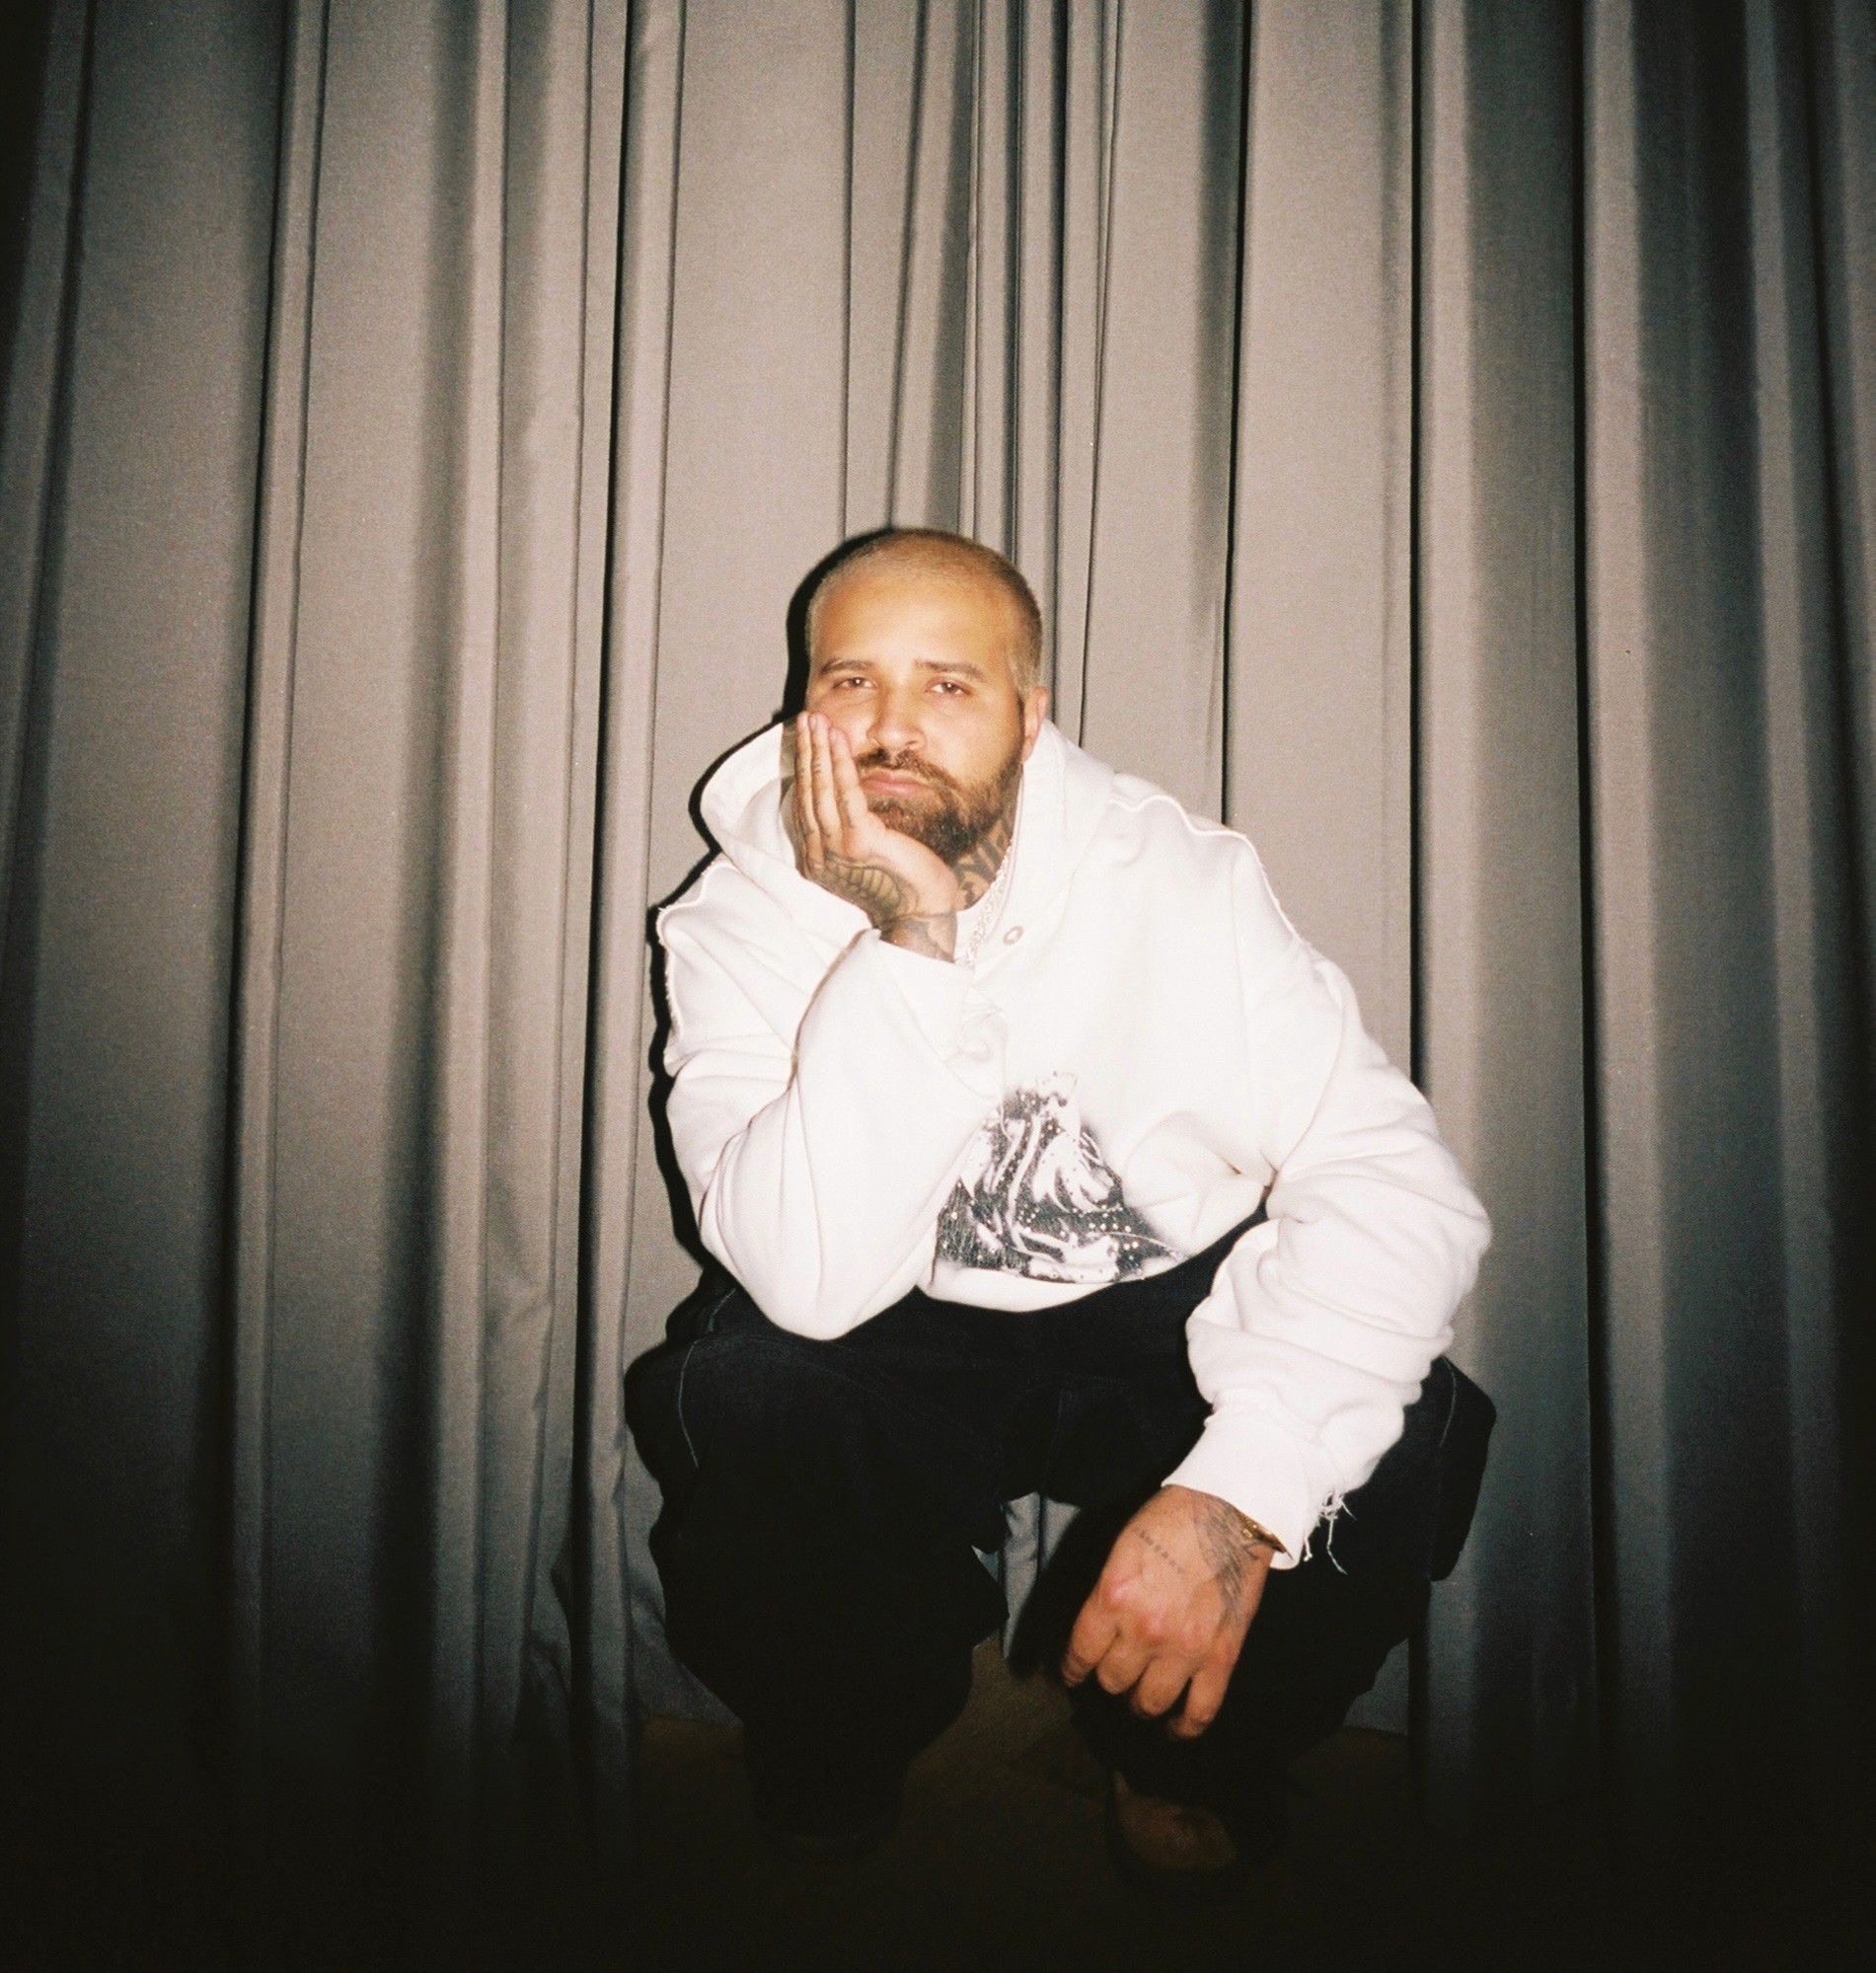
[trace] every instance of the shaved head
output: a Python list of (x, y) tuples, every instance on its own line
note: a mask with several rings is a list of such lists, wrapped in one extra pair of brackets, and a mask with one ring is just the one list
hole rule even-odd
[(1041, 616), (1032, 591), (1019, 570), (997, 551), (961, 536), (932, 529), (892, 529), (866, 537), (829, 566), (809, 600), (804, 627), (810, 665), (816, 657), (821, 615), (830, 597), (857, 579), (879, 576), (949, 581), (996, 589), (1008, 605), (1010, 636), (1007, 654), (1013, 680), (1019, 694), (1026, 694), (1041, 682)]

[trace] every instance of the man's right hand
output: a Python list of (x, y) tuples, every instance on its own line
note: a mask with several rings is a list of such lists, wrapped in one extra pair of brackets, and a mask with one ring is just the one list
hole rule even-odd
[(859, 906), (888, 942), (947, 961), (954, 955), (956, 912), (962, 907), (962, 892), (953, 872), (931, 849), (880, 821), (868, 808), (846, 734), (819, 713), (799, 714), (793, 728), (795, 765), (791, 816), (799, 872), (838, 897)]

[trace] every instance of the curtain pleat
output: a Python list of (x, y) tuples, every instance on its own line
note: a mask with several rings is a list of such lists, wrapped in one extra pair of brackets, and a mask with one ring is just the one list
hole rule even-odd
[[(1716, 22), (1699, 10), (1609, 6), (1589, 18), (1585, 281), (1588, 661), (1596, 1102), (1605, 1263), (1602, 1371), (1609, 1453), (1604, 1589), (1619, 1789), (1633, 1821), (1653, 1827), (1699, 1816), (1702, 1800), (1784, 1799), (1807, 1738), (1823, 1758), (1845, 1700), (1839, 1624), (1830, 1605), (1841, 1544), (1834, 1393), (1849, 1292), (1860, 1084), (1846, 887), (1852, 866), (1838, 697), (1841, 660), (1828, 492), (1802, 19), (1760, 5)], [(1732, 1530), (1747, 1522), (1765, 1531), (1744, 1576), (1726, 1559)], [(1754, 1733), (1725, 1728), (1750, 1707)]]
[(215, 1844), (214, 1774), (231, 1755), (245, 1865), (334, 1949), (413, 1899), (447, 1932), (466, 1869), (522, 1884), (545, 1852), (619, 1827), (626, 1744), (618, 1531), (618, 1356), (582, 1362), (582, 1165), (609, 514), (624, 7), (298, 5), (276, 14), (201, 3), (153, 19), (67, 7), (55, 16), (30, 319), (9, 382), (7, 539), (40, 551), (12, 580), (7, 707), (25, 716), (6, 960), (10, 1084), (9, 1662), (42, 1721), (36, 1763), (92, 1796), (70, 1745), (115, 1767), (139, 1739), (170, 1783), (194, 1778), (173, 1840)]
[(1836, 1230), (1838, 1175), (1850, 1166), (1857, 1123), (1837, 1059), (1841, 1038), (1854, 1032), (1850, 875), (1844, 833), (1849, 792), (1840, 759), (1844, 718), (1837, 666), (1829, 465), (1813, 215), (1816, 205), (1802, 19), (1761, 4), (1747, 10), (1745, 50), (1756, 391), (1758, 625), (1769, 854), (1771, 979), (1776, 1008), (1777, 1161), (1787, 1443), (1781, 1460), (1790, 1493), (1792, 1614), (1800, 1659), (1810, 1670), (1792, 1726), (1832, 1797), (1843, 1793), (1849, 1745), (1835, 1714), (1849, 1681), (1837, 1562), (1846, 1534), (1837, 1490), (1843, 1450), (1835, 1398), (1844, 1368), (1836, 1328), (1847, 1258)]
[[(618, 431), (599, 918), (596, 926), (591, 1195), (593, 1357), (616, 1391), (625, 1361), (658, 1333), (663, 1315), (635, 1316), (639, 1307), (668, 1312), (689, 1288), (671, 1227), (672, 1195), (646, 1099), (655, 1021), (646, 952), (654, 856), (671, 821), (656, 805), (663, 785), (656, 771), (667, 475), (672, 409), (673, 270), (688, 28), (683, 4), (635, 8), (632, 24), (621, 273)], [(631, 1667), (635, 1692), (623, 1678), (606, 1695), (623, 1726), (633, 1701), (654, 1709), (708, 1708), (709, 1698), (659, 1647), (661, 1606), (645, 1547), (656, 1488), (625, 1439), (623, 1419), (615, 1408), (604, 1443), (596, 1435), (589, 1479), (599, 1526), (625, 1514), (630, 1546), (595, 1572), (596, 1621), (617, 1632), (614, 1664)], [(603, 1585), (619, 1600), (600, 1613), (597, 1594)]]
[(1303, 931), (1350, 974), (1368, 1024), (1397, 1062), (1409, 1060), (1411, 716), (1410, 618), (1413, 294), (1412, 10), (1388, 3), (1345, 17), (1301, 1), (1254, 10), (1242, 206), (1243, 295), (1238, 348), (1237, 480), (1232, 541), (1229, 816), (1256, 841), (1278, 894)]
[(1489, 1200), (1496, 1238), (1459, 1322), (1459, 1356), (1491, 1393), (1500, 1412), (1481, 1519), (1454, 1577), (1439, 1587), (1416, 1667), (1424, 1776), (1430, 1796), (1451, 1816), (1517, 1799), (1552, 1800), (1593, 1781), (1599, 1761), (1593, 1537), (1592, 1324), (1585, 1120), (1576, 440), (1574, 23), (1570, 7), (1452, 4), (1423, 12), (1418, 70), (1416, 527), (1414, 1058), (1451, 1143)]
[(46, 20), (46, 46), (16, 316), (11, 328), (6, 420), (0, 442), (0, 495), (9, 524), (0, 534), (0, 895), (10, 896), (24, 792), (25, 731), (39, 596), (39, 569), (46, 543), (54, 439), (71, 291), (68, 272), (77, 200), (77, 161), (84, 128), (84, 93), (89, 54), (88, 24), (83, 6), (67, 0)]
[[(288, 592), (257, 642), (243, 1008), (235, 1351), (247, 1363), (234, 1451), (249, 1515), (237, 1538), (250, 1584), (238, 1626), (272, 1827), (338, 1833), (410, 1822), (438, 1854), (510, 1856), (515, 1803), (543, 1784), (564, 1795), (572, 1779), (529, 1777), (529, 1721), (566, 1743), (584, 1624), (570, 1559), (579, 1330), (580, 1170), (610, 414), (621, 24), (583, 6), (299, 10), (289, 56), (270, 401), (273, 424), (262, 569)], [(364, 1871), (417, 1867), (396, 1837)], [(579, 1724), (603, 1752), (618, 1706)]]
[(243, 813), (240, 954), (232, 1051), (235, 1065), (230, 1122), (231, 1213), (231, 1671), (244, 1808), (253, 1826), (263, 1826), (266, 1809), (265, 1730), (269, 1476), (267, 1472), (275, 1086), (270, 1067), (279, 1016), (287, 814), (286, 798), (300, 567), (314, 237), (324, 101), (326, 19), (322, 8), (306, 8), (291, 20), (285, 50), (273, 242), (272, 286), (257, 519)]
[[(1115, 32), (1099, 53), (1100, 169), (1095, 178), (1093, 293), (1081, 300), (1065, 293), (1063, 331), (1077, 314), (1095, 336), (1085, 481), (1073, 466), (1077, 447), (1064, 419), (1060, 594), (1081, 604), (1078, 703), (1061, 714), (1068, 732), (1103, 759), (1118, 757), (1203, 813), (1220, 813), (1225, 737), (1223, 704), (1226, 591), (1232, 497), (1232, 338), (1237, 297), (1235, 235), (1243, 48), (1238, 10), (1228, 7), (1114, 7)], [(1062, 610), (1058, 668), (1069, 658), (1071, 609)], [(1086, 539), (1087, 569), (1065, 546)]]
[[(782, 707), (808, 570), (846, 536), (890, 522), (960, 527), (1012, 553), (1043, 599), (1057, 721), (1088, 748), (1250, 833), (1298, 926), (1351, 974), (1370, 1026), (1427, 1088), (1499, 1231), (1454, 1345), (1501, 1412), (1478, 1523), (1414, 1653), (1412, 1711), (1432, 1800), (1474, 1820), (1601, 1787), (1642, 1843), (1833, 1798), (1854, 1779), (1866, 1535), (1871, 1051), (1876, 1020), (1876, 18), (1861, 0), (381, 0), (134, 8), (52, 0), (0, 453), (0, 1286), (8, 1770), (31, 1782), (30, 1843), (109, 1826), (199, 1862), (235, 1832), (314, 1941), (354, 1936), (386, 1897), (462, 1935), (465, 1872), (525, 1902), (560, 1858), (621, 1873), (634, 1716), (715, 1707), (665, 1650), (645, 1539), (657, 1494), (626, 1440), (619, 1378), (697, 1279), (698, 1246), (659, 1112), (663, 1014), (647, 920), (709, 854), (690, 803), (708, 768)], [(1060, 1522), (1035, 1500), (1015, 1513), (1004, 1578), (1018, 1598)], [(1363, 1717), (1405, 1723), (1400, 1660)]]
[(36, 1886), (57, 1898), (75, 1956), (139, 1883), (121, 1868), (71, 1891), (72, 1858), (141, 1856), (152, 1880), (189, 1882), (217, 1853), (229, 1519), (224, 1275), (230, 1032), (257, 477), (264, 389), (281, 25), (269, 10), (193, 0), (158, 18), (65, 1), (49, 8), (30, 218), (0, 446), (0, 1675), (10, 1915)]
[[(657, 1634), (643, 1605), (643, 1577), (628, 1568), (627, 1526), (641, 1506), (647, 1478), (628, 1447), (621, 1392), (636, 1231), (653, 1208), (639, 1194), (646, 1185), (661, 1196), (641, 1069), (650, 1028), (646, 906), (652, 819), (651, 738), (656, 696), (672, 329), (671, 285), (685, 25), (681, 0), (639, 5), (607, 30), (630, 31), (624, 63), (624, 173), (607, 189), (600, 175), (611, 100), (594, 102), (594, 181), (619, 238), (614, 445), (610, 456), (610, 537), (597, 541), (588, 579), (596, 612), (605, 605), (605, 669), (592, 954), (581, 1342), (582, 1392), (576, 1495), (585, 1570), (589, 1669), (575, 1696), (592, 1708), (595, 1786), (608, 1855), (620, 1855), (627, 1807), (634, 1633)], [(604, 235), (589, 227), (589, 283), (607, 280)], [(591, 403), (603, 403), (603, 376), (595, 376)], [(592, 458), (604, 458), (595, 430)]]
[[(1821, 336), (1835, 578), (1839, 590), (1837, 628), (1857, 828), (1856, 867), (1861, 926), (1876, 924), (1876, 338), (1869, 330), (1876, 317), (1876, 28), (1859, 0), (1834, 0), (1806, 9), (1809, 65), (1806, 107), (1817, 175), (1813, 222), (1823, 322)], [(1876, 976), (1865, 952), (1861, 965), (1867, 1031), (1876, 1030)]]

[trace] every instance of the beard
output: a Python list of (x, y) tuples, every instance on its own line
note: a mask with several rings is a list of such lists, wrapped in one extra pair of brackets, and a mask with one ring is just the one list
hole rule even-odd
[(949, 866), (955, 866), (983, 841), (1007, 812), (1023, 764), (1019, 747), (990, 778), (966, 784), (911, 755), (894, 755), (876, 748), (855, 758), (859, 775), (880, 770), (924, 781), (934, 797), (929, 801), (914, 801), (896, 797), (866, 799), (869, 810), (892, 829), (921, 843)]

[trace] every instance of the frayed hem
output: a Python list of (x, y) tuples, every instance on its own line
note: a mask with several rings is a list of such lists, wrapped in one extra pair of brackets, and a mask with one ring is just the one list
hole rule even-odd
[(1322, 1536), (1325, 1555), (1338, 1573), (1347, 1574), (1333, 1552), (1333, 1537), (1337, 1521), (1345, 1512), (1354, 1518), (1344, 1495), (1338, 1490), (1326, 1503), (1315, 1525), (1305, 1539), (1298, 1566), (1311, 1561), (1314, 1539), (1318, 1531)]

